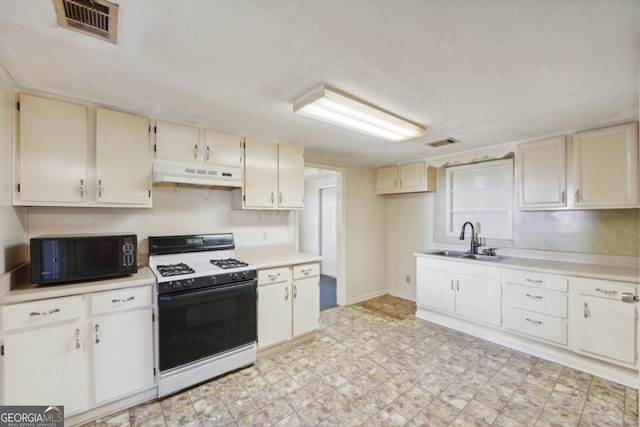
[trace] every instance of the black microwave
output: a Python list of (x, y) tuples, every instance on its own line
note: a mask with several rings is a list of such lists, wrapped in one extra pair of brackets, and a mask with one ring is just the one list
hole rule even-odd
[(121, 235), (85, 235), (63, 236), (43, 236), (30, 239), (31, 279), (32, 284), (60, 284), (70, 282), (108, 278), (129, 275), (137, 272), (137, 236), (133, 234)]

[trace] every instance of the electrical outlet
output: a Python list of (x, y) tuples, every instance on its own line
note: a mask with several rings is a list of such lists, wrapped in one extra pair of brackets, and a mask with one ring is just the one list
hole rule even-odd
[(262, 241), (267, 241), (268, 239), (268, 235), (266, 231), (262, 233)]
[(411, 277), (408, 273), (405, 277), (406, 284), (407, 282), (408, 284), (411, 283)]

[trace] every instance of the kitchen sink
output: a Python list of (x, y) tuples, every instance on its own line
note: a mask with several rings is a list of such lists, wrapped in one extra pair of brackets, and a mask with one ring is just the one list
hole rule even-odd
[(443, 251), (430, 252), (426, 252), (426, 254), (446, 257), (453, 258), (460, 258), (473, 259), (482, 261), (497, 262), (507, 259), (503, 256), (493, 255), (471, 254), (464, 252), (449, 250), (441, 250)]

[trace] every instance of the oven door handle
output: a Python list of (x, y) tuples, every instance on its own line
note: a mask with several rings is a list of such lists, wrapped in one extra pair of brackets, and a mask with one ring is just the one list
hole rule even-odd
[(171, 295), (159, 295), (159, 302), (174, 303), (178, 303), (195, 299), (196, 297), (202, 301), (202, 298), (211, 297), (214, 299), (221, 294), (225, 294), (225, 296), (232, 296), (239, 295), (251, 290), (251, 288), (257, 288), (256, 280), (253, 280), (245, 282), (237, 283), (223, 286), (219, 286), (192, 291)]

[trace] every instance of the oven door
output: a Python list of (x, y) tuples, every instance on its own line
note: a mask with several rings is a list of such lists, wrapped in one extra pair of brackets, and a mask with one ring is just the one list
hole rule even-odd
[(160, 371), (164, 371), (194, 362), (255, 341), (257, 337), (256, 302), (257, 283), (255, 279), (249, 281), (170, 295), (159, 295), (159, 349)]

